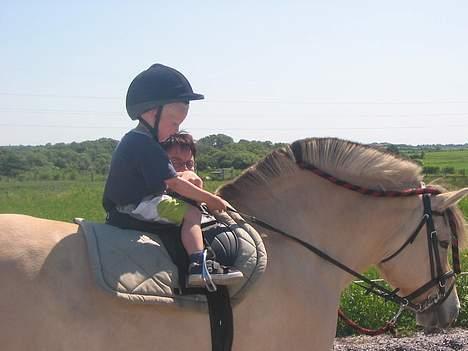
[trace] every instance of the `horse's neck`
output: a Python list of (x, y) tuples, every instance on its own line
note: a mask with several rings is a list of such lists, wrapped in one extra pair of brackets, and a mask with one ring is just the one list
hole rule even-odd
[[(370, 265), (377, 262), (386, 254), (387, 246), (395, 246), (393, 234), (402, 225), (393, 223), (401, 217), (400, 202), (366, 197), (334, 185), (320, 178), (305, 174), (303, 179), (292, 179), (287, 183), (277, 183), (266, 189), (256, 189), (234, 203), (241, 210), (257, 217), (272, 225), (313, 245), (357, 271), (361, 271)], [(310, 349), (325, 350), (332, 342), (336, 325), (336, 312), (339, 302), (340, 292), (353, 277), (322, 259), (298, 244), (275, 233), (266, 231), (258, 227), (259, 232), (268, 233), (265, 241), (268, 257), (268, 265), (267, 270), (256, 291), (240, 308), (252, 320), (259, 318), (283, 319), (283, 324), (272, 323), (272, 328), (277, 328), (279, 324), (284, 330), (269, 330), (265, 333), (278, 333), (282, 335), (289, 331), (296, 335), (304, 335), (315, 346)], [(285, 348), (292, 340), (285, 336), (284, 340)], [(256, 316), (254, 311), (262, 311), (262, 316)], [(310, 340), (311, 332), (314, 337)]]
[[(415, 214), (409, 209), (414, 209), (416, 199), (382, 199), (365, 196), (337, 186), (321, 178), (306, 173), (287, 182), (279, 180), (268, 188), (249, 193), (243, 200), (247, 212), (284, 231), (314, 245), (357, 271), (361, 271), (372, 264), (377, 263), (402, 241), (396, 235), (409, 233), (413, 223), (408, 219)], [(267, 242), (268, 254), (278, 256), (277, 260), (284, 261), (286, 255), (291, 256), (297, 265), (306, 266), (313, 264), (314, 271), (322, 270), (325, 275), (329, 273), (335, 277), (341, 287), (352, 279), (349, 275), (337, 269), (298, 245), (290, 242), (274, 233), (270, 233)], [(405, 219), (402, 226), (401, 217), (405, 213)], [(295, 252), (288, 252), (287, 247), (291, 247)]]

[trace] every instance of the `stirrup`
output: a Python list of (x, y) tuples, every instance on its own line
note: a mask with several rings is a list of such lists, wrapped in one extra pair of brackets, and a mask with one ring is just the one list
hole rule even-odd
[(206, 288), (209, 292), (213, 292), (217, 291), (217, 288), (215, 283), (214, 283), (210, 273), (209, 272), (206, 261), (207, 261), (207, 249), (204, 249), (202, 255), (202, 279), (204, 283)]

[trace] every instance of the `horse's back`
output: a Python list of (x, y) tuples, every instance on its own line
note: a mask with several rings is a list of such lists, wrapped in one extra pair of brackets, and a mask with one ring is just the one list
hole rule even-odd
[(170, 350), (185, 350), (193, 347), (194, 335), (204, 335), (203, 340), (198, 343), (201, 349), (209, 349), (209, 324), (206, 315), (182, 310), (168, 306), (148, 306), (123, 303), (97, 288), (94, 282), (89, 265), (85, 239), (77, 225), (20, 215), (0, 215), (0, 317), (0, 350), (25, 351), (85, 350), (89, 351), (109, 349), (118, 350), (138, 349), (142, 350), (163, 348)]
[(35, 279), (43, 268), (43, 266), (54, 247), (66, 237), (74, 234), (76, 235), (77, 229), (77, 225), (68, 223), (38, 218), (24, 215), (8, 214), (0, 214), (0, 258), (3, 263), (10, 262), (16, 262), (11, 268), (22, 270), (31, 279)]
[[(86, 301), (86, 294), (82, 294), (82, 289), (91, 287), (89, 271), (86, 266), (86, 255), (84, 238), (77, 233), (77, 226), (73, 224), (43, 219), (23, 215), (3, 214), (0, 217), (0, 276), (2, 280), (0, 287), (0, 312), (3, 322), (0, 329), (0, 348), (6, 350), (34, 350), (37, 345), (51, 345), (45, 340), (65, 331), (69, 323), (70, 309), (76, 308), (79, 303), (79, 293)], [(56, 349), (64, 349), (60, 344), (60, 338), (56, 338)], [(27, 336), (23, 333), (28, 330)]]

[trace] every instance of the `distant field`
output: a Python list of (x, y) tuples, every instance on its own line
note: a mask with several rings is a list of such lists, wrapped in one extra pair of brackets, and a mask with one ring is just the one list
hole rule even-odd
[(441, 169), (445, 167), (453, 167), (457, 170), (461, 169), (465, 169), (468, 175), (468, 150), (452, 150), (450, 151), (431, 151), (425, 152), (423, 162), (425, 166), (429, 166), (440, 167)]
[(35, 182), (0, 182), (0, 213), (17, 213), (26, 214), (39, 217), (71, 222), (74, 217), (83, 217), (91, 220), (103, 222), (105, 218), (105, 214), (101, 204), (104, 182), (58, 181), (39, 181)]
[[(94, 182), (88, 181), (37, 181), (21, 182), (12, 181), (8, 182), (0, 182), (0, 213), (17, 213), (26, 214), (39, 217), (71, 222), (74, 217), (81, 217), (95, 221), (103, 222), (105, 218), (105, 213), (101, 205), (104, 186), (104, 181), (98, 181)], [(214, 192), (224, 181), (209, 181), (205, 183), (205, 189)]]

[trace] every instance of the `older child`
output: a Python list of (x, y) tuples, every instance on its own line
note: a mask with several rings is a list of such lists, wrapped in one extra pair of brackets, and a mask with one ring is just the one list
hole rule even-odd
[(192, 135), (184, 131), (182, 131), (172, 135), (161, 144), (165, 151), (167, 152), (172, 164), (177, 172), (183, 172), (188, 171), (195, 172), (195, 160), (197, 151), (195, 143), (193, 139)]
[[(189, 179), (178, 175), (170, 161), (167, 154), (160, 144), (179, 130), (179, 126), (186, 118), (190, 101), (204, 99), (203, 95), (194, 93), (188, 80), (179, 72), (172, 68), (159, 64), (155, 64), (134, 78), (128, 89), (126, 101), (127, 112), (132, 120), (139, 120), (138, 126), (123, 137), (113, 154), (109, 173), (104, 190), (103, 205), (107, 212), (107, 223), (122, 227), (159, 232), (161, 227), (156, 224), (165, 223), (181, 226), (181, 240), (190, 258), (187, 282), (189, 286), (204, 286), (207, 282), (207, 267), (209, 271), (208, 278), (216, 284), (230, 284), (242, 278), (242, 273), (236, 270), (207, 262), (200, 225), (201, 213), (198, 208), (174, 198), (170, 198), (164, 193), (167, 187), (179, 194), (198, 203), (205, 203), (211, 211), (222, 211), (226, 209), (227, 203), (219, 197), (204, 190), (192, 183), (200, 182), (199, 178), (192, 172)], [(154, 201), (154, 213), (148, 216), (136, 213), (139, 204), (149, 200)]]

